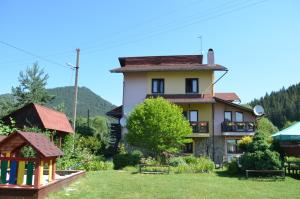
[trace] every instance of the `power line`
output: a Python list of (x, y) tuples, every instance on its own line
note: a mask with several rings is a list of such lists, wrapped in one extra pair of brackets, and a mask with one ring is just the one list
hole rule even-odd
[(57, 62), (41, 56), (35, 54), (29, 51), (15, 46), (6, 42), (0, 40), (0, 43), (4, 45), (15, 49), (16, 50), (17, 50), (26, 54), (37, 58), (45, 61), (52, 64), (62, 67), (70, 69), (70, 68), (64, 65)]

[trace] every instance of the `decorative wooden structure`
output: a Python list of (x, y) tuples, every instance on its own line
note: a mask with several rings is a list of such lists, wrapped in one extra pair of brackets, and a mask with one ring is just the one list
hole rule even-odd
[(67, 116), (63, 113), (47, 107), (34, 103), (30, 103), (6, 116), (1, 119), (4, 124), (10, 125), (12, 120), (15, 122), (15, 126), (22, 130), (25, 127), (37, 127), (43, 130), (48, 130), (52, 133), (51, 140), (56, 139), (59, 147), (61, 147), (61, 144), (65, 135), (75, 133), (69, 121)]
[[(43, 185), (47, 182), (49, 183), (55, 179), (56, 167), (56, 158), (63, 155), (63, 152), (57, 147), (44, 135), (40, 133), (22, 132), (18, 131), (11, 134), (5, 138), (0, 141), (0, 182), (0, 186), (13, 187), (17, 186), (24, 187), (31, 187), (38, 188)], [(26, 146), (29, 146), (33, 148), (36, 154), (35, 157), (21, 157), (21, 149)], [(45, 167), (48, 167), (48, 173), (43, 171)], [(44, 172), (48, 175), (47, 179), (43, 179), (44, 177)]]

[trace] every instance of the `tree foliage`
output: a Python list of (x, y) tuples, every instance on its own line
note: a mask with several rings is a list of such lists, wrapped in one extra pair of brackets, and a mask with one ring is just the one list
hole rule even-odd
[(138, 147), (145, 149), (150, 152), (152, 152), (155, 157), (160, 156), (164, 152), (171, 153), (178, 152), (181, 146), (185, 143), (187, 135), (192, 133), (192, 130), (187, 120), (183, 117), (182, 113), (182, 109), (176, 105), (170, 103), (164, 99), (159, 97), (155, 99), (147, 99), (142, 103), (136, 106), (136, 108), (130, 113), (127, 126), (128, 132), (126, 136), (126, 141), (133, 146)]
[(249, 144), (245, 153), (241, 156), (240, 161), (243, 170), (247, 170), (251, 169), (258, 170), (274, 170), (282, 168), (282, 163), (280, 158), (280, 154), (272, 149), (271, 145), (268, 141), (268, 137), (266, 133), (262, 132), (257, 132), (253, 138), (253, 141)]
[(257, 131), (262, 132), (260, 133), (265, 133), (265, 134), (270, 136), (271, 135), (277, 132), (278, 132), (278, 128), (275, 126), (273, 124), (268, 118), (264, 117), (257, 120)]
[(14, 88), (13, 86), (12, 91), (12, 93), (15, 98), (17, 102), (17, 107), (20, 107), (25, 105), (29, 103), (33, 103), (44, 104), (50, 101), (55, 97), (50, 95), (49, 95), (45, 88), (46, 84), (47, 86), (47, 81), (49, 77), (48, 74), (45, 74), (44, 70), (39, 67), (37, 63), (34, 63), (32, 67), (28, 68), (25, 72), (21, 71), (19, 74), (18, 80), (20, 84), (20, 85)]
[(277, 92), (271, 92), (269, 95), (268, 93), (263, 97), (259, 99), (256, 99), (250, 103), (252, 107), (258, 104), (259, 104), (263, 106), (266, 112), (267, 117), (280, 129), (284, 126), (287, 121), (299, 121), (300, 119), (300, 83), (297, 84), (292, 86), (286, 89), (284, 88)]

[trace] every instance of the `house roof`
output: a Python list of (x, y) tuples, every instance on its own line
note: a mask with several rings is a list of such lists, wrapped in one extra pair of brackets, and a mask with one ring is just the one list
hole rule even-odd
[(122, 116), (123, 110), (123, 106), (118, 106), (120, 107), (117, 107), (113, 109), (106, 113), (106, 115), (112, 117), (117, 118), (121, 118)]
[(228, 92), (230, 93), (215, 93), (214, 97), (215, 96), (216, 97), (224, 100), (233, 102), (234, 101), (241, 101), (237, 94), (232, 92)]
[(34, 104), (34, 106), (36, 109), (44, 126), (45, 127), (43, 128), (56, 130), (69, 133), (73, 133), (74, 131), (65, 113), (60, 112), (49, 108), (47, 107), (36, 104)]
[(110, 70), (114, 73), (141, 72), (145, 72), (174, 71), (194, 71), (213, 70), (217, 70), (224, 71), (228, 69), (218, 64), (211, 65), (203, 64), (202, 59), (203, 61), (203, 55), (174, 55), (172, 56), (157, 56), (135, 57), (123, 57), (119, 58), (119, 60), (121, 67)]
[(237, 108), (251, 113), (254, 115), (254, 113), (252, 109), (238, 104), (228, 101), (225, 100), (217, 97), (214, 97), (214, 98), (216, 101), (217, 102), (226, 104)]
[(5, 138), (7, 137), (5, 136), (0, 136), (0, 142)]
[(173, 64), (171, 65), (166, 64), (162, 65), (145, 65), (133, 66), (127, 67), (129, 66), (117, 68), (110, 70), (113, 73), (119, 73), (138, 72), (152, 72), (171, 71), (207, 71), (211, 70), (218, 71), (225, 71), (228, 69), (223, 66), (217, 64), (213, 65), (203, 64)]
[(5, 138), (1, 141), (0, 142), (0, 151), (7, 151), (11, 152), (17, 149), (27, 145), (31, 146), (38, 153), (44, 157), (55, 157), (63, 155), (63, 152), (51, 142), (50, 141), (46, 136), (40, 133), (24, 132), (18, 131), (11, 134)]
[(27, 126), (34, 126), (46, 129), (54, 130), (60, 132), (69, 133), (73, 133), (74, 131), (66, 115), (63, 113), (52, 109), (38, 104), (31, 103), (21, 108), (2, 118), (2, 120), (6, 123), (10, 123), (10, 118), (14, 119), (16, 123), (16, 125), (20, 127)]
[(170, 56), (151, 56), (131, 57), (120, 57), (119, 60), (121, 67), (125, 67), (124, 66), (128, 67), (132, 66), (155, 65), (174, 64), (202, 64), (203, 59), (203, 55), (172, 55)]

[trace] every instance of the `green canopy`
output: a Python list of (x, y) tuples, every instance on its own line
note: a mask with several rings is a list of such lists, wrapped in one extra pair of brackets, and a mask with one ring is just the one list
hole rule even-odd
[(298, 122), (293, 125), (287, 128), (272, 135), (272, 136), (274, 140), (285, 141), (300, 141), (300, 122)]

